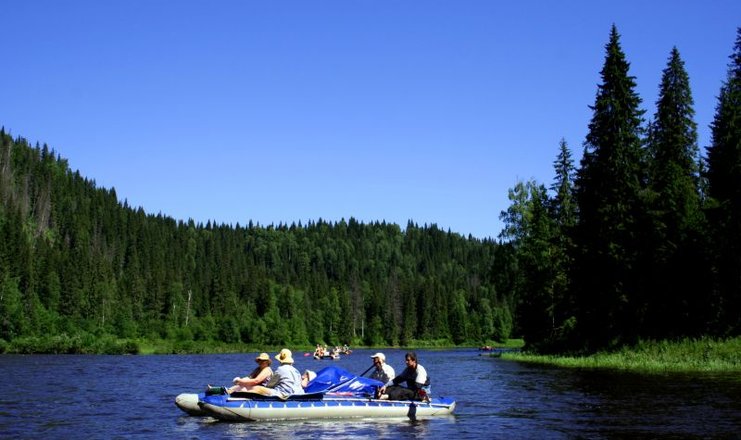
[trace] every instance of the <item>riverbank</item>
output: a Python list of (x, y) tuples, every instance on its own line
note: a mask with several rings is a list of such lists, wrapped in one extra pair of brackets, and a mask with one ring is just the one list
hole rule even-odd
[[(227, 343), (215, 341), (191, 341), (136, 339), (122, 339), (109, 335), (97, 335), (85, 333), (72, 335), (63, 334), (45, 337), (32, 337), (18, 338), (9, 342), (0, 339), (0, 353), (17, 354), (125, 354), (140, 355), (163, 354), (214, 354), (260, 352), (266, 351), (277, 352), (284, 346), (254, 346), (238, 343)], [(360, 348), (371, 349), (400, 348), (442, 350), (461, 348), (478, 348), (473, 345), (456, 346), (447, 340), (412, 340), (408, 345), (400, 347), (353, 345), (352, 349)], [(521, 348), (524, 344), (523, 339), (511, 339), (503, 343), (489, 340), (486, 345), (502, 348)], [(313, 352), (316, 347), (307, 345), (288, 346), (295, 352)]]
[(722, 340), (704, 338), (695, 340), (669, 341), (652, 341), (644, 342), (632, 347), (625, 347), (615, 352), (603, 352), (588, 356), (572, 356), (540, 355), (524, 352), (502, 354), (502, 359), (572, 368), (607, 369), (631, 371), (654, 374), (677, 372), (690, 373), (720, 373), (741, 372), (741, 337)]
[(0, 340), (0, 353), (17, 354), (100, 354), (115, 355), (126, 354), (137, 355), (160, 354), (208, 354), (235, 353), (255, 351), (265, 351), (241, 344), (206, 341), (153, 340), (140, 338), (134, 339), (123, 339), (108, 335), (78, 334), (70, 335), (62, 334), (46, 337), (29, 337), (19, 338), (9, 341)]

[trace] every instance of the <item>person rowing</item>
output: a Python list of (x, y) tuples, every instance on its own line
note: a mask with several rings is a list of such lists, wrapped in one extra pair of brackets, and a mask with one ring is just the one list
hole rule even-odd
[[(384, 386), (379, 389), (379, 399), (398, 400), (418, 400), (429, 401), (430, 387), (429, 389), (430, 381), (425, 368), (418, 363), (416, 352), (408, 352), (405, 356), (406, 367), (401, 374), (388, 381)], [(399, 385), (406, 382), (406, 387)]]
[(386, 358), (384, 354), (379, 352), (371, 356), (375, 368), (370, 378), (377, 380), (385, 384), (395, 378), (395, 371), (393, 367), (386, 363)]

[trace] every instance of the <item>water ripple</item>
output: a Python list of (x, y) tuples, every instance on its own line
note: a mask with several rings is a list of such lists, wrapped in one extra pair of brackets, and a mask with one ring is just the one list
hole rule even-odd
[[(233, 376), (251, 371), (255, 354), (233, 355), (128, 356), (0, 355), (0, 370), (7, 382), (0, 396), (0, 431), (4, 438), (74, 438), (97, 439), (124, 438), (224, 438), (271, 439), (287, 437), (302, 439), (379, 438), (453, 438), (457, 439), (504, 438), (737, 438), (741, 428), (741, 384), (724, 376), (697, 378), (676, 375), (644, 377), (640, 375), (568, 370), (524, 365), (481, 356), (474, 350), (418, 351), (433, 381), (433, 392), (439, 396), (451, 396), (457, 400), (456, 415), (429, 420), (411, 421), (406, 419), (334, 420), (258, 423), (223, 423), (211, 418), (185, 416), (174, 406), (174, 397), (181, 392), (196, 392), (207, 384), (226, 384)], [(357, 350), (334, 364), (355, 372), (364, 371), (370, 364), (370, 350)], [(386, 350), (387, 359), (398, 371), (403, 367), (404, 350)], [(321, 369), (327, 363), (297, 356), (297, 369)], [(40, 384), (44, 391), (29, 393), (29, 387)]]

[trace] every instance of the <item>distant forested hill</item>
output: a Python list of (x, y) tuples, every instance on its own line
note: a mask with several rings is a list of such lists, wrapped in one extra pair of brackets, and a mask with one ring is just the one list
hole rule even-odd
[(406, 344), (414, 340), (432, 340), (459, 343), (508, 338), (513, 329), (512, 294), (508, 246), (444, 231), (433, 225), (421, 227), (411, 222), (403, 230), (399, 225), (380, 222), (365, 225), (353, 219), (331, 223), (319, 219), (306, 225), (233, 226), (179, 221), (166, 216), (148, 214), (119, 200), (113, 189), (97, 188), (95, 182), (71, 170), (68, 163), (47, 146), (31, 146), (24, 138), (12, 138), (3, 129), (0, 134), (0, 339), (9, 341), (18, 337), (85, 334), (132, 338), (241, 342), (257, 345), (328, 343)]

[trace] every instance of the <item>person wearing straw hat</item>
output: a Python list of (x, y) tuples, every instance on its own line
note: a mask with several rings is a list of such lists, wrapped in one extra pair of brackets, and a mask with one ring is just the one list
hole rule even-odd
[(395, 378), (395, 370), (390, 365), (386, 363), (386, 359), (384, 353), (379, 352), (371, 356), (375, 368), (370, 378), (377, 380), (385, 384)]
[(273, 371), (270, 367), (272, 361), (267, 353), (260, 353), (255, 359), (258, 365), (248, 376), (242, 377), (235, 377), (233, 380), (234, 386), (227, 389), (227, 393), (231, 394), (233, 392), (245, 392), (250, 391), (255, 386), (259, 385), (263, 386), (268, 383), (273, 374)]
[(249, 391), (268, 396), (275, 396), (284, 398), (290, 395), (297, 394), (305, 394), (301, 383), (301, 374), (293, 365), (294, 361), (292, 357), (292, 353), (289, 349), (283, 348), (275, 358), (281, 364), (274, 372), (268, 383), (264, 386), (255, 386)]

